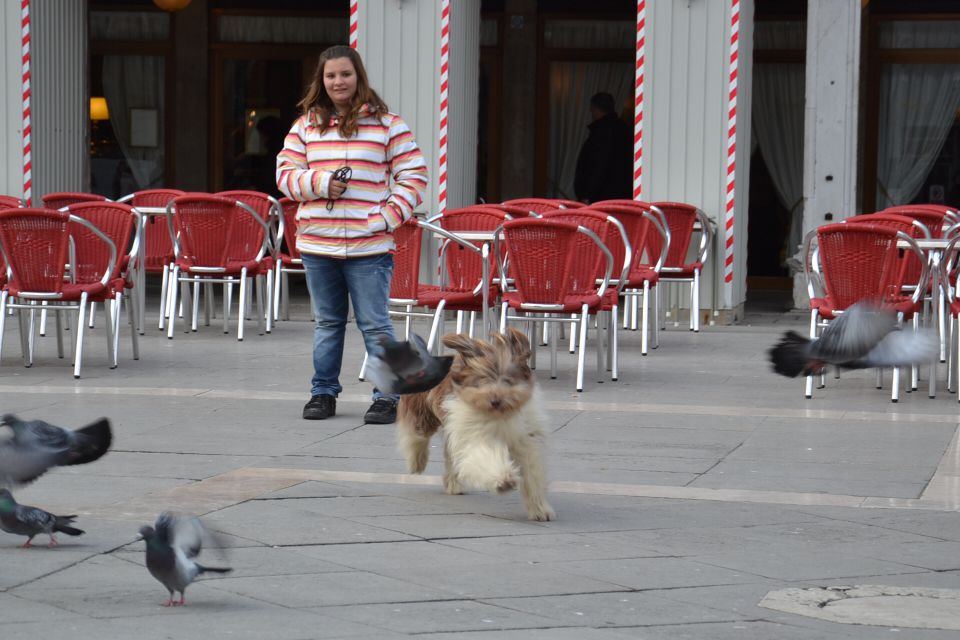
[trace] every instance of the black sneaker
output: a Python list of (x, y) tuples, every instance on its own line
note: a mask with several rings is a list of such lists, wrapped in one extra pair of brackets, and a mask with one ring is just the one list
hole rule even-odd
[(364, 422), (368, 424), (390, 424), (395, 422), (397, 409), (397, 401), (389, 398), (378, 398), (373, 403), (364, 416)]
[(308, 420), (322, 420), (335, 415), (336, 411), (336, 398), (331, 395), (323, 394), (325, 395), (314, 395), (304, 407), (302, 417)]

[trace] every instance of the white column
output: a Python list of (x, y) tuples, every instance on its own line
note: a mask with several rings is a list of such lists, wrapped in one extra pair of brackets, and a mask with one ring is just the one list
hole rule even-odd
[[(441, 0), (360, 0), (358, 20), (358, 49), (363, 59), (372, 86), (394, 111), (408, 123), (427, 160), (430, 182), (425, 202), (418, 210), (429, 215), (438, 211), (438, 200), (440, 105), (440, 74)], [(476, 170), (479, 82), (479, 54), (480, 0), (454, 0), (450, 5), (449, 90), (447, 160), (447, 209), (476, 203)], [(432, 247), (424, 251), (423, 278), (436, 273), (436, 255)]]
[[(803, 234), (828, 222), (841, 220), (856, 213), (859, 73), (860, 58), (861, 0), (809, 0), (807, 23), (805, 131), (804, 138), (804, 203)], [(807, 308), (808, 302), (803, 275), (799, 273), (794, 278), (794, 303), (799, 308)]]
[[(725, 324), (737, 319), (746, 294), (746, 239), (750, 165), (750, 139), (754, 0), (741, 0), (735, 4), (730, 0), (648, 0), (646, 7), (646, 29), (642, 177), (643, 200), (654, 201), (681, 201), (699, 206), (716, 224), (716, 235), (701, 281), (701, 310), (713, 309), (711, 320)], [(737, 41), (736, 116), (731, 118), (731, 47), (734, 9), (739, 11)], [(727, 214), (731, 124), (736, 124), (735, 141), (732, 216)], [(726, 222), (732, 220), (732, 260), (729, 271), (725, 270)], [(665, 302), (669, 307), (688, 307), (685, 291)]]

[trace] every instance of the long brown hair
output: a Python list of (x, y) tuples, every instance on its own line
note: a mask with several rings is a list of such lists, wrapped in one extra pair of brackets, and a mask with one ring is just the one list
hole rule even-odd
[(387, 114), (388, 106), (370, 86), (361, 57), (354, 49), (343, 45), (337, 45), (327, 49), (320, 54), (315, 72), (305, 95), (298, 104), (305, 114), (315, 113), (321, 132), (326, 132), (330, 125), (331, 118), (337, 114), (336, 108), (326, 91), (323, 80), (324, 68), (327, 61), (340, 58), (347, 58), (354, 67), (357, 79), (356, 90), (351, 102), (349, 112), (339, 119), (338, 131), (342, 137), (349, 137), (355, 134), (361, 107), (366, 104), (370, 115), (381, 116)]

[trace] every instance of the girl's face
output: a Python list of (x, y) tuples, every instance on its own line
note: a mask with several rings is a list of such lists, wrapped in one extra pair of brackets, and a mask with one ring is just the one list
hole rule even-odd
[(357, 77), (355, 68), (348, 57), (330, 59), (325, 63), (323, 71), (323, 79), (325, 90), (338, 111), (343, 112), (349, 108), (357, 89)]

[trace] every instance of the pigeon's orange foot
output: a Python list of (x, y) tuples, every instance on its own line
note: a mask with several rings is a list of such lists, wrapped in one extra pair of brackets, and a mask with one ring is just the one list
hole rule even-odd
[(30, 540), (28, 540), (28, 541), (18, 547), (21, 548), (25, 549), (28, 548), (32, 548), (32, 545)]

